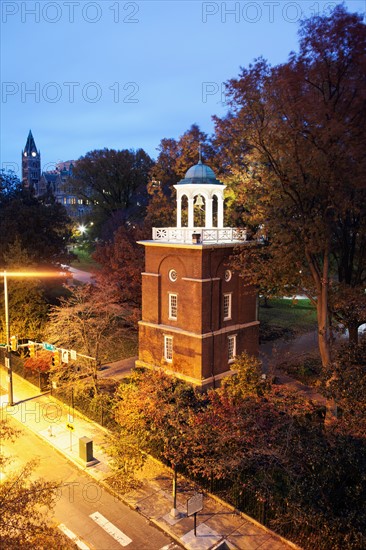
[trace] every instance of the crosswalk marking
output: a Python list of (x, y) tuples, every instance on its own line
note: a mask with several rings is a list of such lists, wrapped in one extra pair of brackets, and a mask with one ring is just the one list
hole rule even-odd
[(132, 540), (114, 525), (106, 519), (103, 515), (98, 512), (96, 512), (88, 516), (92, 519), (101, 527), (111, 536), (118, 541), (121, 546), (126, 546), (132, 542)]
[(83, 542), (69, 529), (63, 524), (59, 524), (58, 527), (62, 532), (76, 544), (76, 546), (82, 550), (90, 550), (90, 547)]

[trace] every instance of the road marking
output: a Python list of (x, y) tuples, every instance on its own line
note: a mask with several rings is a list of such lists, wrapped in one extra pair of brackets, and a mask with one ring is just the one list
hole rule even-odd
[(121, 546), (126, 546), (132, 542), (132, 540), (114, 525), (106, 519), (103, 515), (98, 512), (96, 512), (88, 516), (92, 519), (110, 535), (116, 540), (118, 541)]
[(63, 524), (59, 524), (58, 527), (62, 532), (76, 544), (76, 546), (82, 550), (90, 550), (90, 547), (83, 542), (69, 529)]

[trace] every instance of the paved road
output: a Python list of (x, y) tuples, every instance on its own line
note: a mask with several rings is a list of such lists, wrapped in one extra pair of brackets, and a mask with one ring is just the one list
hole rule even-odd
[(80, 270), (73, 267), (67, 266), (65, 266), (72, 274), (74, 280), (84, 283), (94, 283), (93, 277), (92, 273)]
[(125, 377), (129, 375), (134, 367), (136, 359), (139, 357), (135, 356), (129, 358), (113, 362), (108, 363), (103, 365), (98, 373), (98, 378), (113, 378), (117, 380)]
[(172, 543), (171, 539), (150, 524), (146, 519), (112, 496), (101, 485), (78, 469), (54, 449), (15, 419), (11, 418), (10, 421), (24, 432), (14, 444), (7, 443), (1, 446), (7, 453), (18, 456), (12, 465), (13, 468), (36, 457), (40, 460), (35, 473), (36, 477), (43, 477), (49, 480), (56, 480), (64, 484), (59, 493), (55, 511), (55, 517), (57, 524), (62, 524), (79, 538), (79, 548), (85, 550), (89, 549), (98, 550), (117, 550), (126, 547), (130, 550), (141, 550), (178, 549), (177, 545)]

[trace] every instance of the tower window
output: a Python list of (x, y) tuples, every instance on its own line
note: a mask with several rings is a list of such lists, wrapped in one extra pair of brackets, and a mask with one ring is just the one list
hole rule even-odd
[(172, 362), (173, 358), (173, 337), (171, 336), (164, 336), (164, 357), (167, 362)]
[(169, 319), (173, 320), (177, 320), (178, 297), (176, 294), (169, 293)]
[(236, 356), (236, 335), (231, 335), (233, 336), (228, 336), (228, 362), (230, 363), (234, 361)]
[(223, 304), (223, 313), (224, 321), (226, 320), (230, 320), (232, 317), (232, 293), (226, 293), (228, 294), (224, 294), (223, 299), (224, 297)]

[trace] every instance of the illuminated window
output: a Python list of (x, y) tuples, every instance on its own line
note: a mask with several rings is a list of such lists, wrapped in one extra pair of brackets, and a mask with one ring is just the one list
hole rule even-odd
[(228, 336), (228, 361), (229, 363), (234, 361), (236, 356), (236, 335), (231, 335), (233, 336)]
[(223, 308), (223, 312), (224, 320), (228, 320), (232, 318), (232, 294), (230, 293), (226, 293), (228, 294), (224, 294), (223, 299), (224, 297)]
[(177, 320), (177, 315), (178, 299), (177, 294), (175, 294), (169, 293), (169, 319), (173, 320)]
[(173, 358), (173, 337), (171, 336), (164, 336), (164, 357), (166, 361), (171, 362), (172, 362)]

